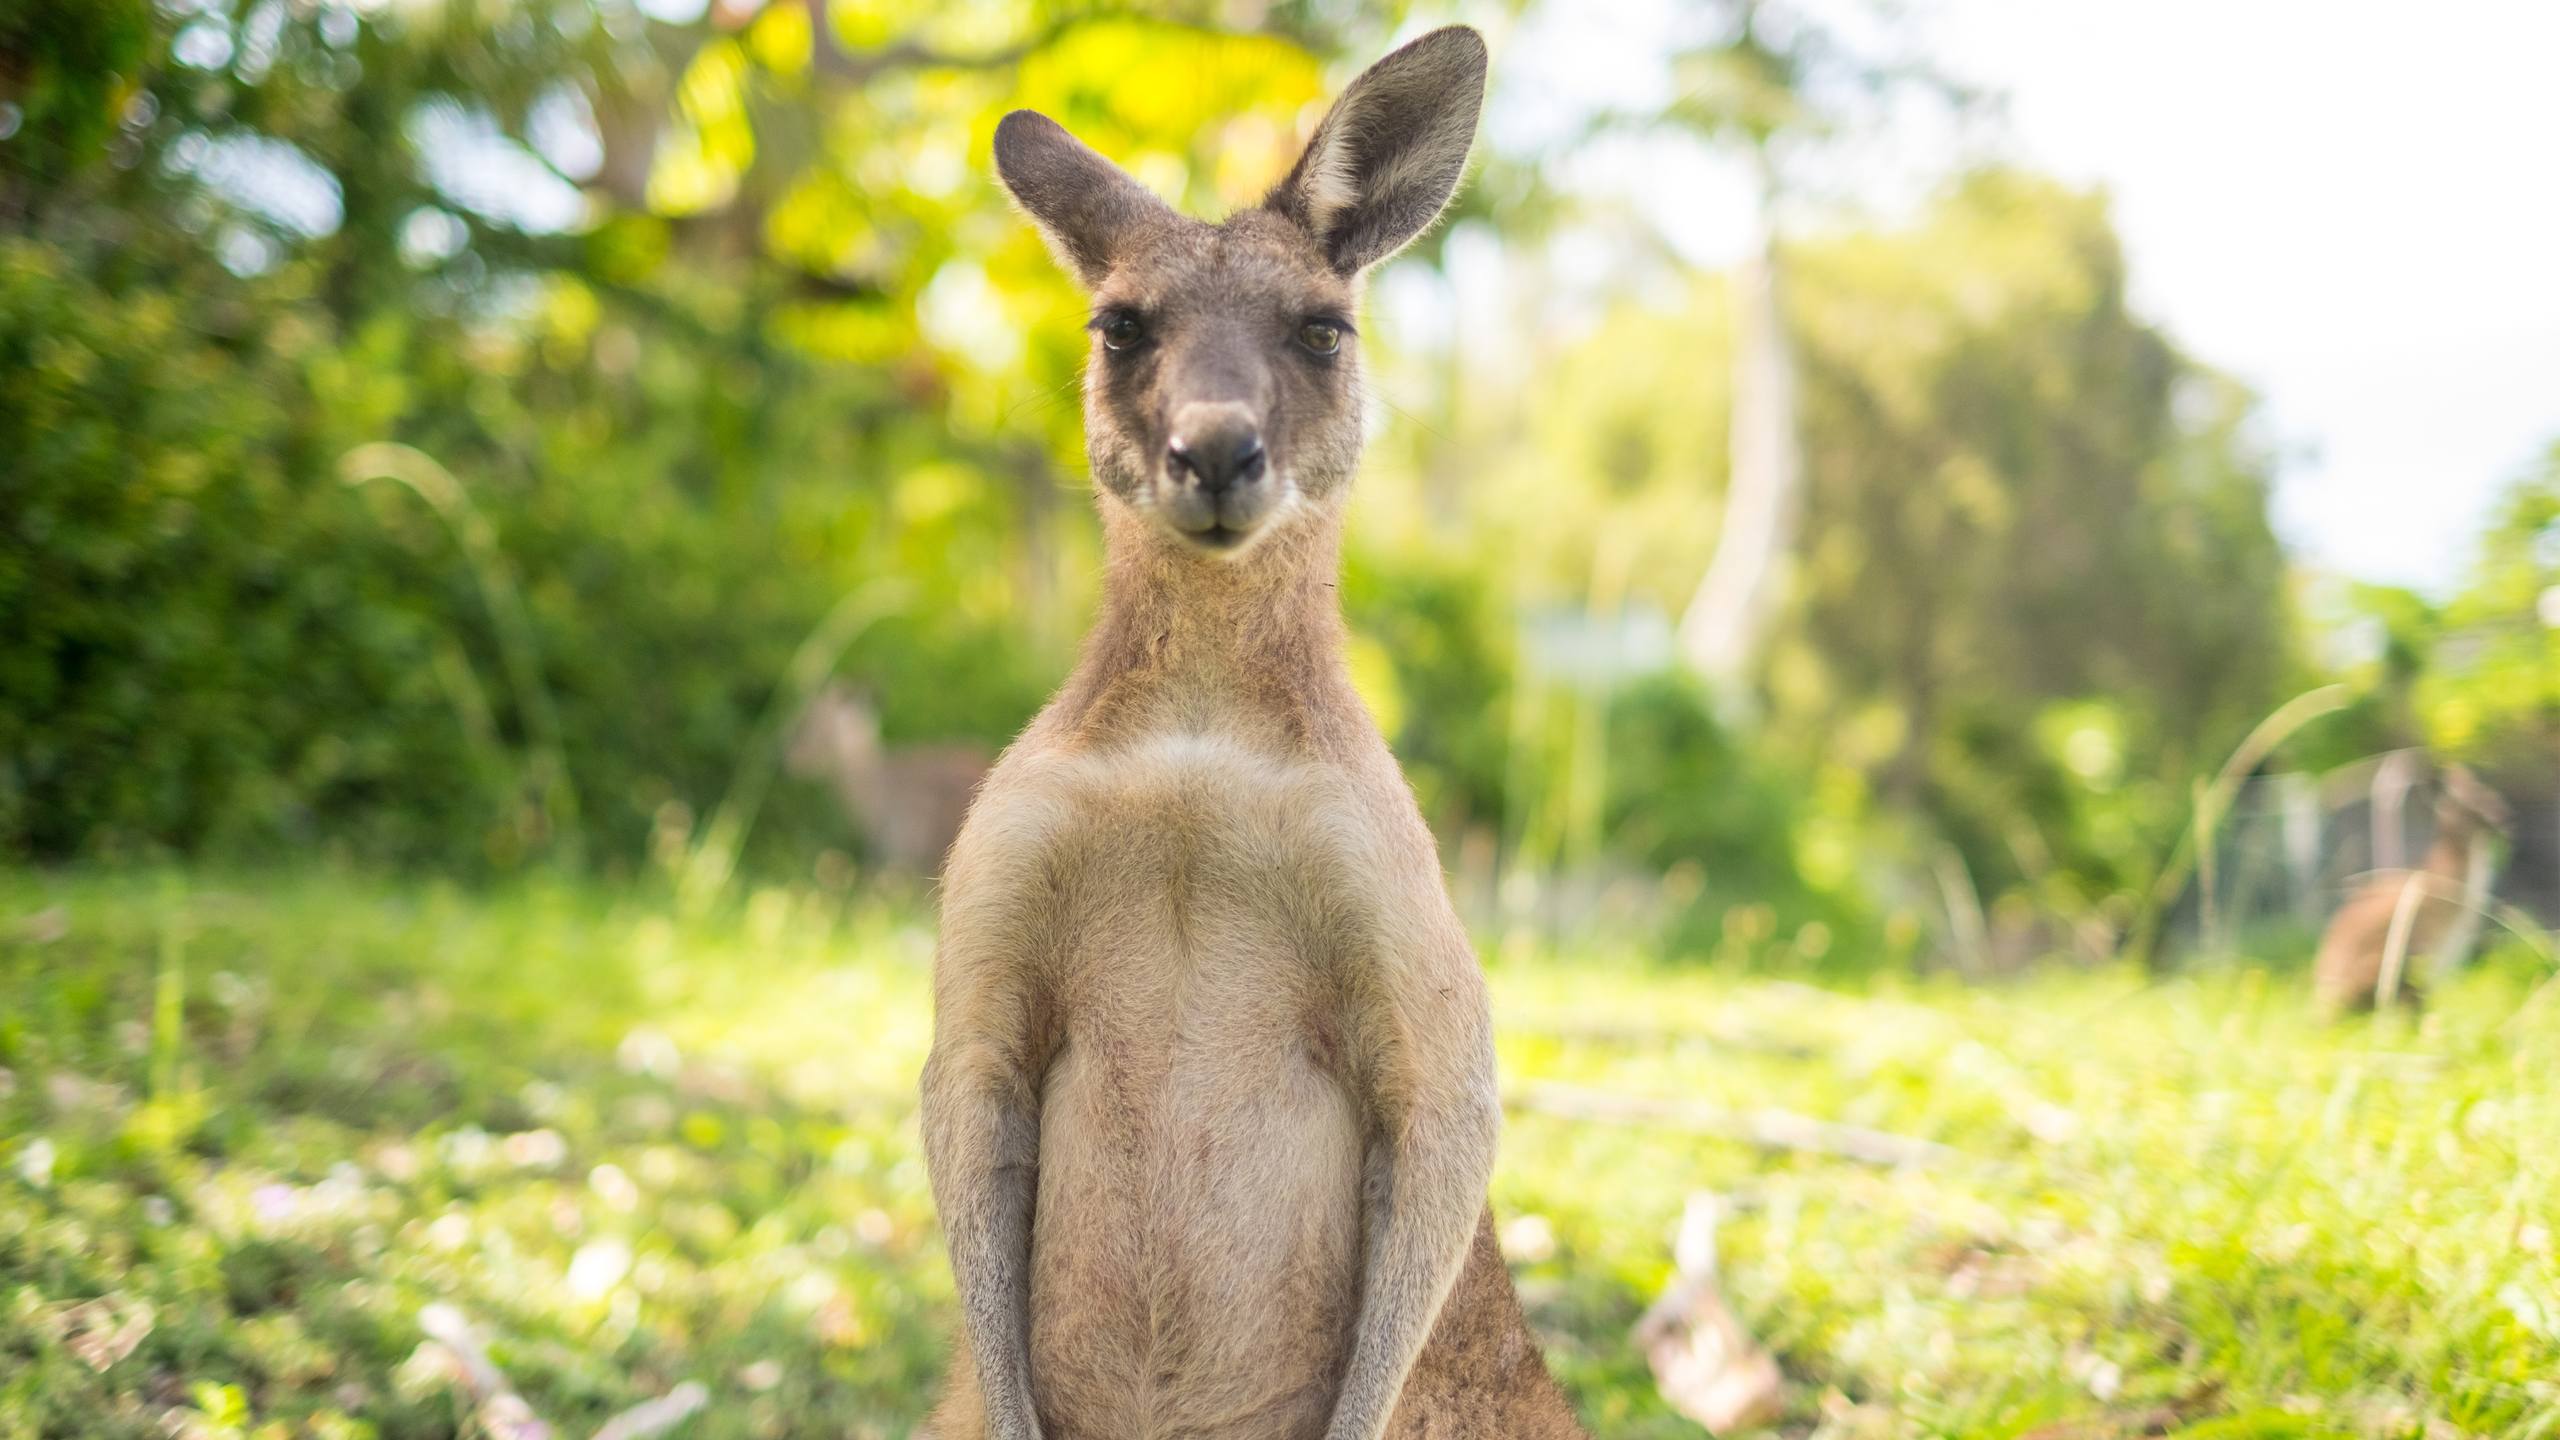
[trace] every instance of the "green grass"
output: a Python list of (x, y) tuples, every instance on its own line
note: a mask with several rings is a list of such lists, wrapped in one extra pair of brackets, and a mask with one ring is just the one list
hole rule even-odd
[[(535, 887), (489, 896), (328, 876), (227, 880), (17, 874), (0, 886), (0, 1435), (486, 1435), (423, 1340), (421, 1309), (442, 1301), (468, 1317), (532, 1410), (569, 1437), (689, 1378), (712, 1398), (678, 1436), (904, 1435), (929, 1401), (951, 1300), (914, 1139), (912, 1085), (926, 1039), (929, 931), (909, 908), (812, 892), (763, 892), (729, 915), (688, 923), (651, 898)], [(1688, 1193), (1713, 1188), (1736, 1207), (1720, 1238), (1726, 1291), (1787, 1369), (1790, 1434), (2560, 1435), (2560, 1001), (2520, 964), (2487, 966), (2450, 987), (2423, 1019), (2314, 1025), (2294, 977), (2237, 969), (2159, 982), (2128, 972), (2054, 974), (1977, 990), (1899, 982), (1855, 994), (1569, 955), (1496, 968), (1505, 1075), (1734, 1108), (1773, 1106), (1944, 1142), (1958, 1153), (1930, 1168), (1890, 1170), (1653, 1129), (1516, 1115), (1495, 1186), (1525, 1297), (1586, 1420), (1604, 1437), (1694, 1436), (1657, 1398), (1626, 1330), (1669, 1273), (1669, 1236)]]

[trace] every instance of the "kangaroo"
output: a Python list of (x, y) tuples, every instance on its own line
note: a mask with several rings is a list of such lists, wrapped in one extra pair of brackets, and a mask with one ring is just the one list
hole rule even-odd
[(975, 744), (951, 743), (890, 748), (882, 742), (877, 711), (866, 694), (833, 684), (811, 697), (791, 735), (785, 761), (792, 774), (826, 782), (863, 838), (868, 858), (888, 871), (929, 878), (938, 871), (959, 830), (974, 789), (988, 769), (990, 754)]
[[(2447, 768), (2435, 813), (2435, 833), (2429, 850), (2416, 871), (2386, 871), (2365, 881), (2337, 910), (2323, 934), (2314, 965), (2314, 994), (2319, 1009), (2331, 1015), (2372, 1006), (2381, 987), (2392, 928), (2409, 886), (2426, 887), (2406, 903), (2414, 907), (2402, 948), (2403, 958), (2433, 956), (2438, 965), (2456, 963), (2463, 957), (2437, 953), (2462, 916), (2471, 882), (2475, 850), (2510, 823), (2507, 807), (2497, 794), (2460, 766)], [(2393, 987), (2409, 999), (2416, 998), (2416, 985), (2396, 976)]]
[(1007, 115), (993, 141), (998, 176), (1094, 301), (1084, 418), (1108, 558), (1101, 614), (1065, 686), (999, 760), (973, 805), (946, 869), (931, 1051), (922, 1079), (923, 1145), (963, 1319), (946, 1389), (930, 1426), (937, 1440), (1375, 1440), (1384, 1435), (1571, 1440), (1582, 1433), (1542, 1361), (1494, 1243), (1485, 1198), (1500, 1120), (1487, 994), (1409, 787), (1348, 680), (1335, 583), (1344, 506), (1363, 443), (1355, 314), (1364, 274), (1432, 223), (1459, 181), (1481, 104), (1487, 53), (1474, 31), (1452, 27), (1413, 41), (1355, 80), (1268, 199), (1215, 225), (1184, 218), (1040, 114)]

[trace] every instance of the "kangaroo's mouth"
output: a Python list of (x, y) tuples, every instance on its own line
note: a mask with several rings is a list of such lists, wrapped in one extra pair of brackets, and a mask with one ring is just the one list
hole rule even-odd
[(1223, 561), (1236, 559), (1252, 547), (1267, 527), (1258, 521), (1235, 524), (1219, 520), (1198, 529), (1188, 529), (1173, 525), (1166, 526), (1184, 547), (1198, 554)]
[(1198, 551), (1230, 558), (1242, 552), (1270, 528), (1295, 497), (1286, 482), (1275, 477), (1215, 494), (1204, 493), (1199, 487), (1164, 484), (1157, 489), (1151, 506), (1159, 523), (1181, 541)]
[(1186, 532), (1186, 537), (1194, 543), (1211, 550), (1229, 550), (1241, 544), (1257, 527), (1234, 527), (1218, 521), (1203, 531)]

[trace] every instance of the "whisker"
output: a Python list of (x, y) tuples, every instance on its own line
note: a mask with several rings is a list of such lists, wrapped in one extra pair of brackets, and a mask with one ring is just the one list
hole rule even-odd
[(1445, 445), (1453, 442), (1453, 437), (1431, 423), (1415, 412), (1399, 404), (1374, 380), (1364, 380), (1364, 388), (1370, 397), (1386, 408), (1423, 431), (1425, 435)]
[(1045, 388), (1036, 394), (1016, 401), (1006, 407), (999, 419), (1008, 423), (1027, 410), (1045, 414), (1052, 410), (1065, 393), (1080, 386), (1082, 377), (1076, 374), (1056, 386)]

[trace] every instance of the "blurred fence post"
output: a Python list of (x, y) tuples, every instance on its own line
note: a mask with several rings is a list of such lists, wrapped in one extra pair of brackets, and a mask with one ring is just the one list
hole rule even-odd
[(2405, 812), (2407, 797), (2417, 781), (2418, 752), (2406, 748), (2388, 753), (2374, 771), (2371, 784), (2372, 869), (2395, 870), (2406, 868)]
[(2169, 905), (2191, 877), (2207, 838), (2220, 822), (2238, 788), (2279, 744), (2309, 722), (2346, 706), (2351, 695), (2346, 686), (2332, 683), (2303, 693), (2268, 714), (2244, 738), (2209, 785), (2201, 789), (2187, 834), (2169, 856), (2142, 901), (2123, 953), (2146, 967), (2156, 963), (2161, 921)]
[(2287, 874), (2297, 919), (2316, 923), (2320, 910), (2317, 894), (2321, 841), (2324, 828), (2317, 783), (2308, 775), (2290, 774), (2283, 776), (2280, 797)]

